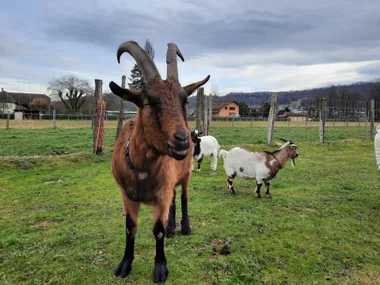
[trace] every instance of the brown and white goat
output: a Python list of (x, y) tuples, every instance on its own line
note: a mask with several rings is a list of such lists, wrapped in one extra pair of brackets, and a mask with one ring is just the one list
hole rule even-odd
[(257, 184), (255, 195), (256, 197), (261, 198), (260, 191), (263, 181), (265, 183), (266, 189), (265, 194), (266, 198), (271, 198), (270, 191), (270, 181), (274, 179), (279, 170), (284, 166), (290, 158), (294, 168), (295, 163), (294, 159), (298, 156), (297, 146), (291, 141), (280, 139), (285, 142), (279, 149), (273, 152), (264, 151), (258, 152), (253, 152), (237, 147), (234, 148), (229, 151), (220, 150), (219, 157), (223, 157), (224, 161), (224, 166), (227, 176), (227, 187), (229, 191), (235, 194), (235, 190), (233, 186), (233, 179), (236, 177), (240, 177), (248, 179), (255, 179)]
[(144, 88), (140, 91), (122, 88), (113, 82), (109, 84), (111, 91), (116, 95), (135, 104), (138, 108), (137, 117), (126, 121), (118, 139), (115, 144), (112, 159), (112, 172), (121, 192), (126, 220), (126, 243), (124, 255), (114, 274), (125, 278), (131, 271), (131, 265), (134, 258), (134, 246), (138, 215), (141, 202), (153, 206), (154, 214), (154, 223), (153, 232), (156, 242), (156, 248), (155, 265), (153, 273), (154, 282), (165, 282), (168, 274), (164, 249), (164, 237), (172, 237), (175, 232), (175, 187), (181, 185), (182, 189), (181, 202), (182, 209), (181, 232), (185, 235), (191, 234), (188, 216), (188, 186), (191, 175), (191, 142), (189, 138), (190, 132), (187, 120), (187, 114), (188, 96), (208, 81), (210, 76), (201, 81), (182, 87), (178, 80), (177, 60), (176, 55), (184, 60), (177, 46), (172, 43), (168, 43), (167, 60), (167, 79), (163, 81), (153, 61), (141, 47), (133, 40), (120, 45), (117, 51), (117, 58), (120, 63), (120, 56), (127, 51), (136, 61), (145, 81)]

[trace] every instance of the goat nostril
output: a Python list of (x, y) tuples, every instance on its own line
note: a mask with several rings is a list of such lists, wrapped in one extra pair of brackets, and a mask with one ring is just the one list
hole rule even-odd
[(188, 134), (184, 132), (176, 132), (174, 135), (174, 137), (175, 139), (180, 141), (184, 141), (188, 140)]

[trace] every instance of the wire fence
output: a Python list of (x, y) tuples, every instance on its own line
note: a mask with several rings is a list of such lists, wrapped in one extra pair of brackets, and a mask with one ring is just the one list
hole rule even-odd
[[(87, 152), (93, 150), (93, 127), (94, 115), (89, 115), (92, 110), (79, 113), (59, 112), (59, 110), (46, 110), (38, 113), (38, 118), (27, 116), (26, 112), (23, 117), (18, 117), (14, 114), (0, 114), (0, 156), (33, 156), (58, 155), (76, 152)], [(325, 129), (325, 142), (353, 139), (370, 140), (373, 136), (373, 127), (371, 130), (370, 106), (368, 102), (353, 102), (336, 100), (327, 103)], [(256, 116), (223, 116), (213, 115), (210, 125), (210, 134), (216, 137), (221, 145), (234, 145), (238, 143), (255, 144), (265, 143), (268, 126), (268, 119), (263, 111)], [(274, 140), (281, 137), (299, 142), (318, 142), (320, 133), (320, 115), (321, 109), (320, 100), (309, 101), (299, 108), (283, 112), (278, 106), (274, 126)], [(112, 149), (115, 140), (118, 114), (112, 111), (106, 113), (104, 124), (104, 145), (106, 149)], [(373, 107), (375, 128), (380, 122), (380, 103), (376, 101)], [(135, 116), (136, 111), (130, 110), (123, 115), (125, 120)], [(188, 119), (190, 128), (195, 129), (195, 117), (190, 115)]]

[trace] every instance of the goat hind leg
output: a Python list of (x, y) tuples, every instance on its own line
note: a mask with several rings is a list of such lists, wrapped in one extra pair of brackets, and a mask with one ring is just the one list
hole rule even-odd
[(119, 265), (115, 270), (115, 275), (124, 278), (131, 272), (133, 259), (134, 259), (134, 248), (135, 236), (137, 228), (137, 220), (140, 204), (135, 202), (131, 201), (123, 196), (124, 208), (126, 216), (126, 243), (124, 255)]
[(217, 153), (218, 152), (214, 151), (211, 156), (211, 168), (212, 170), (216, 170), (217, 166), (218, 159), (217, 154)]
[(262, 185), (262, 183), (257, 183), (256, 190), (254, 194), (256, 196), (254, 197), (261, 198), (260, 189)]
[(233, 179), (235, 178), (235, 174), (230, 175), (232, 176), (228, 176), (227, 183), (227, 185), (228, 191), (234, 194), (236, 194), (233, 184)]
[(265, 182), (266, 189), (265, 196), (267, 198), (271, 198), (270, 191), (269, 193), (270, 187), (270, 183), (269, 182)]

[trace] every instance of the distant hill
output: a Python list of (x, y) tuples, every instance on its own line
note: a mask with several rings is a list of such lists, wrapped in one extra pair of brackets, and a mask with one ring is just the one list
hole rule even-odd
[[(278, 95), (277, 99), (277, 103), (281, 105), (289, 104), (295, 101), (305, 99), (315, 99), (324, 97), (328, 98), (332, 88), (333, 88), (338, 96), (341, 94), (347, 94), (347, 99), (349, 94), (356, 93), (355, 100), (368, 100), (370, 97), (371, 88), (373, 84), (372, 82), (359, 82), (348, 85), (337, 85), (325, 87), (302, 90), (296, 90), (276, 92), (254, 92), (250, 93), (236, 92), (229, 93), (223, 96), (219, 96), (218, 100), (244, 102), (250, 106), (255, 105), (261, 105), (270, 101), (272, 93), (276, 93)], [(195, 108), (196, 96), (191, 96), (189, 100), (189, 108)]]

